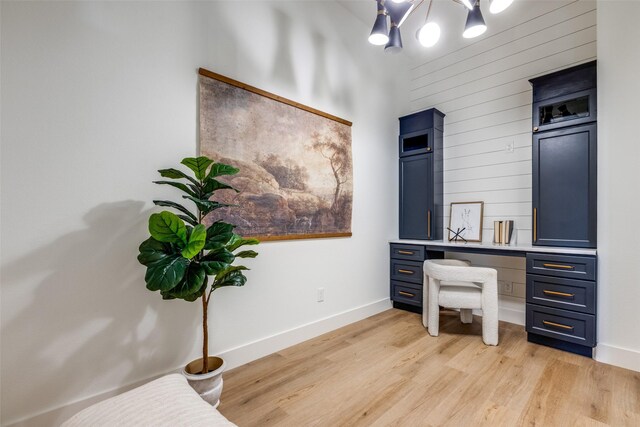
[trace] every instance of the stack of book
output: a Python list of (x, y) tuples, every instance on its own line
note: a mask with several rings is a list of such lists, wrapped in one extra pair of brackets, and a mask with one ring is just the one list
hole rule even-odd
[(514, 220), (504, 220), (502, 221), (494, 221), (494, 243), (499, 244), (510, 244), (511, 242), (514, 230)]

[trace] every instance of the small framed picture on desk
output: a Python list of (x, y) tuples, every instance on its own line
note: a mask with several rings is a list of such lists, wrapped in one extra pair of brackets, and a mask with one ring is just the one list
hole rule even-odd
[(482, 242), (483, 202), (478, 202), (459, 202), (451, 203), (450, 207), (449, 230), (449, 241), (456, 240), (460, 240), (470, 242)]

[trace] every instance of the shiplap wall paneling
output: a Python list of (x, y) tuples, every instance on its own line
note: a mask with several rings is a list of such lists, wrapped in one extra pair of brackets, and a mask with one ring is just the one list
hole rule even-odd
[[(514, 2), (513, 8), (520, 7), (521, 20), (493, 34), (489, 32), (483, 37), (442, 56), (421, 61), (411, 70), (408, 112), (435, 107), (446, 113), (444, 141), (444, 184), (445, 228), (449, 222), (450, 202), (484, 201), (483, 241), (491, 242), (493, 238), (493, 222), (497, 220), (515, 220), (516, 243), (531, 244), (532, 177), (531, 128), (532, 91), (528, 79), (596, 59), (596, 2), (582, 1)], [(462, 254), (461, 258), (470, 259), (474, 264), (497, 268), (500, 281), (512, 283), (513, 291), (507, 295), (524, 300), (525, 272), (524, 260), (512, 257), (499, 257)], [(507, 12), (500, 19), (509, 19)]]

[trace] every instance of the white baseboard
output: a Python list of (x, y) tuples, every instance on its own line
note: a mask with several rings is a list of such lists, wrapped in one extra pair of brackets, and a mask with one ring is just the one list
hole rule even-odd
[(526, 315), (524, 310), (512, 307), (499, 307), (499, 320), (506, 322), (524, 326), (525, 324), (525, 319)]
[(607, 344), (599, 343), (594, 352), (594, 359), (600, 362), (609, 364), (639, 372), (640, 372), (640, 351), (628, 349)]
[[(365, 305), (348, 310), (280, 332), (253, 342), (224, 351), (220, 353), (227, 363), (227, 369), (231, 369), (315, 337), (387, 310), (392, 307), (391, 301), (386, 298)], [(181, 371), (182, 366), (159, 375), (155, 376), (77, 401), (9, 424), (5, 427), (24, 427), (57, 426), (81, 410), (93, 404), (108, 398), (125, 392), (165, 374)]]
[[(500, 321), (524, 326), (526, 317), (525, 310), (525, 305), (522, 299), (504, 296), (500, 296), (499, 299), (498, 315)], [(474, 315), (482, 316), (481, 310), (473, 310)]]
[(390, 299), (386, 298), (378, 301), (326, 317), (243, 345), (238, 347), (226, 350), (219, 354), (225, 359), (229, 370), (239, 366), (315, 337), (390, 309), (392, 305)]

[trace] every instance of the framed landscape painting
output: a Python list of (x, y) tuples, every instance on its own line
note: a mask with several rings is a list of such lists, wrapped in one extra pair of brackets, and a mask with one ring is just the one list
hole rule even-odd
[(200, 116), (200, 153), (220, 162), (232, 165), (240, 169), (239, 174), (227, 177), (225, 182), (241, 191), (224, 190), (217, 193), (221, 196), (220, 202), (237, 205), (239, 207), (218, 209), (208, 217), (209, 223), (221, 219), (238, 225), (235, 232), (247, 237), (254, 237), (264, 240), (282, 240), (306, 238), (351, 237), (352, 193), (351, 123), (347, 121), (209, 71), (200, 68), (199, 90)]

